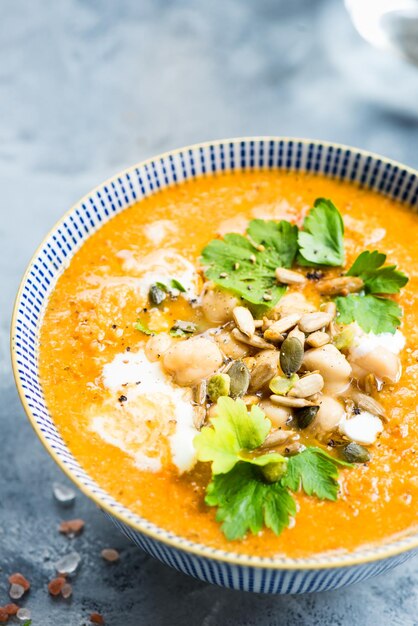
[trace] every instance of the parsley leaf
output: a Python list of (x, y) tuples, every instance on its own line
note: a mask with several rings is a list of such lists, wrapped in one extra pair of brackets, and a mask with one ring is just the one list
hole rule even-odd
[(271, 423), (258, 406), (253, 406), (248, 414), (245, 404), (241, 399), (235, 401), (228, 397), (220, 397), (217, 402), (218, 414), (211, 419), (211, 426), (204, 427), (194, 440), (198, 461), (212, 462), (212, 474), (228, 473), (240, 460), (255, 465), (265, 465), (271, 462), (286, 462), (283, 456), (273, 452), (258, 456), (251, 457), (244, 451), (251, 451), (260, 446), (264, 441), (271, 428)]
[(310, 447), (296, 455), (289, 458), (287, 467), (287, 471), (282, 480), (282, 484), (294, 492), (298, 491), (301, 486), (307, 495), (314, 495), (321, 499), (337, 500), (339, 486), (337, 481), (338, 473), (337, 465), (350, 466), (350, 464), (338, 460), (330, 456), (320, 448)]
[(356, 321), (365, 332), (372, 332), (376, 334), (387, 332), (394, 334), (397, 327), (400, 325), (402, 312), (401, 307), (395, 302), (389, 299), (377, 297), (371, 294), (362, 296), (352, 294), (348, 296), (336, 298), (336, 303), (339, 314), (338, 321), (344, 324), (349, 324)]
[(367, 272), (372, 272), (376, 270), (381, 267), (384, 263), (386, 259), (386, 255), (377, 251), (370, 252), (366, 251), (359, 255), (347, 273), (347, 275), (352, 276), (357, 276), (361, 277)]
[[(242, 538), (248, 531), (258, 533), (265, 525), (278, 535), (289, 525), (289, 517), (296, 515), (296, 505), (290, 491), (298, 491), (301, 486), (308, 495), (323, 499), (336, 500), (338, 493), (338, 466), (351, 466), (351, 464), (335, 459), (319, 448), (311, 447), (288, 459), (274, 452), (256, 456), (252, 452), (263, 443), (271, 428), (271, 423), (258, 406), (253, 406), (248, 413), (244, 401), (221, 396), (217, 402), (218, 415), (211, 419), (211, 426), (204, 427), (194, 440), (198, 461), (212, 461), (212, 479), (207, 487), (205, 501), (207, 505), (218, 507), (216, 520), (222, 523), (222, 531), (229, 540)], [(283, 472), (277, 482), (270, 482), (259, 467), (282, 462)]]
[(313, 207), (305, 218), (304, 223), (303, 230), (299, 232), (298, 241), (300, 248), (298, 261), (301, 265), (310, 266), (318, 266), (323, 265), (336, 266), (340, 266), (344, 264), (344, 247), (343, 243), (344, 227), (342, 218), (338, 210), (331, 201), (323, 198), (318, 198), (315, 202)]
[(149, 336), (155, 334), (155, 332), (149, 329), (146, 325), (142, 323), (140, 319), (137, 319), (136, 323), (134, 324), (134, 328), (139, 331)]
[(270, 308), (276, 304), (285, 291), (286, 287), (278, 284), (275, 275), (275, 269), (280, 266), (291, 268), (297, 252), (297, 227), (286, 221), (275, 222), (256, 219), (250, 222), (247, 232), (248, 238), (239, 234), (229, 233), (222, 239), (214, 239), (203, 249), (201, 258), (202, 264), (206, 266), (205, 275), (217, 285), (232, 292), (241, 297), (248, 303), (266, 308)]
[(239, 462), (229, 473), (216, 475), (208, 486), (205, 501), (208, 505), (218, 507), (216, 520), (223, 523), (221, 527), (228, 540), (241, 539), (248, 530), (256, 534), (262, 529), (263, 523), (278, 535), (289, 525), (289, 517), (296, 514), (296, 508), (295, 501), (286, 488), (281, 483), (268, 484), (263, 482), (260, 478), (256, 467), (248, 463)]
[(259, 219), (253, 219), (249, 224), (247, 232), (251, 240), (257, 244), (265, 247), (263, 254), (263, 262), (267, 265), (275, 269), (279, 266), (290, 268), (294, 262), (297, 250), (297, 227), (284, 220), (278, 222)]
[(364, 281), (366, 293), (375, 294), (392, 294), (399, 293), (400, 289), (408, 283), (408, 277), (402, 272), (396, 269), (396, 265), (382, 267), (386, 260), (386, 255), (375, 251), (363, 251), (357, 258), (352, 266), (347, 273), (348, 276), (358, 276)]
[(389, 299), (378, 297), (373, 294), (397, 294), (408, 281), (408, 276), (396, 269), (396, 265), (384, 266), (386, 255), (377, 251), (364, 251), (357, 258), (347, 273), (348, 276), (358, 276), (364, 281), (364, 294), (351, 295), (337, 298), (336, 302), (339, 314), (339, 322), (346, 324), (356, 321), (365, 332), (383, 333), (388, 332), (393, 334), (399, 325), (402, 311), (397, 303)]
[(185, 287), (177, 280), (176, 279), (172, 279), (171, 282), (171, 286), (172, 288), (177, 290), (182, 293), (185, 293), (186, 291)]

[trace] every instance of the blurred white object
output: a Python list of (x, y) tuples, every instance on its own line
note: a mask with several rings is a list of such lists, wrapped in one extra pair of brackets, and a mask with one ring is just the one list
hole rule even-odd
[(371, 44), (381, 49), (400, 54), (405, 58), (418, 64), (418, 0), (345, 0), (345, 4), (355, 27), (362, 37)]

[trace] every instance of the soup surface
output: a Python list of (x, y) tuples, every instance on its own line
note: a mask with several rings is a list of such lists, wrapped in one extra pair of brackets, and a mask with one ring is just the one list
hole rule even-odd
[[(302, 557), (329, 551), (349, 551), (411, 529), (417, 523), (418, 467), (416, 444), (418, 437), (417, 403), (418, 363), (417, 247), (418, 217), (408, 208), (354, 185), (302, 173), (274, 172), (228, 173), (192, 181), (162, 191), (120, 213), (85, 242), (58, 281), (46, 309), (40, 340), (40, 372), (47, 405), (63, 438), (83, 467), (102, 487), (132, 511), (181, 536), (214, 547), (252, 555)], [(175, 366), (162, 369), (158, 355), (150, 361), (146, 346), (151, 339), (135, 325), (139, 318), (143, 328), (164, 334), (167, 344), (184, 342), (190, 334), (181, 327), (176, 338), (167, 333), (180, 320), (194, 324), (213, 341), (210, 328), (219, 328), (225, 320), (208, 319), (200, 305), (204, 279), (198, 260), (203, 248), (213, 239), (230, 232), (244, 232), (249, 219), (286, 220), (300, 225), (316, 198), (330, 198), (342, 214), (345, 226), (346, 269), (362, 251), (378, 249), (409, 276), (409, 282), (395, 298), (404, 309), (400, 330), (407, 342), (401, 352), (402, 374), (398, 382), (387, 381), (374, 395), (385, 411), (370, 448), (372, 461), (339, 469), (340, 492), (337, 501), (321, 500), (296, 492), (297, 516), (279, 536), (267, 528), (234, 541), (226, 539), (216, 518), (216, 510), (204, 503), (205, 490), (210, 477), (209, 463), (195, 463), (193, 446), (196, 418), (190, 387)], [(321, 300), (316, 285), (319, 274), (298, 285), (289, 286), (289, 292), (299, 292), (317, 308)], [(149, 302), (149, 288), (174, 281), (174, 296), (156, 291), (154, 302)], [(320, 442), (331, 455), (336, 455), (331, 438)], [(301, 432), (299, 440), (308, 445), (311, 435)], [(326, 276), (339, 277), (343, 270), (333, 268)], [(302, 266), (297, 270), (305, 276), (310, 269)], [(242, 358), (252, 359), (251, 346)]]

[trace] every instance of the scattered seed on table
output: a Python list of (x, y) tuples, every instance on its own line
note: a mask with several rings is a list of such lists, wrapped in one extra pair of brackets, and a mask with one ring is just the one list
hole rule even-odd
[(16, 615), (18, 610), (19, 610), (19, 606), (17, 604), (13, 603), (8, 603), (10, 604), (7, 604), (3, 607), (10, 616), (15, 615)]
[(106, 548), (101, 551), (101, 555), (104, 560), (111, 563), (118, 561), (120, 559), (120, 555), (118, 551), (114, 549), (110, 548)]
[(57, 482), (53, 482), (53, 494), (56, 501), (64, 507), (68, 507), (72, 505), (75, 501), (76, 495), (75, 491), (70, 487), (66, 485)]
[(58, 596), (61, 592), (63, 588), (66, 583), (66, 580), (62, 575), (51, 580), (48, 584), (48, 590), (51, 596)]
[(80, 534), (83, 531), (85, 524), (84, 520), (76, 518), (78, 519), (67, 520), (63, 520), (60, 524), (59, 528), (59, 532), (66, 535), (70, 537)]
[(18, 612), (17, 610), (16, 616), (20, 621), (24, 622), (31, 619), (31, 612), (28, 608), (24, 607), (26, 608), (19, 608)]
[(76, 572), (81, 561), (81, 556), (76, 552), (71, 552), (63, 557), (57, 561), (55, 565), (56, 569), (59, 574), (71, 574)]
[(72, 585), (69, 583), (67, 583), (62, 587), (61, 594), (64, 599), (68, 599), (72, 594)]
[(25, 592), (25, 590), (23, 586), (18, 584), (13, 583), (10, 588), (9, 593), (10, 598), (14, 599), (15, 600), (22, 598)]
[(20, 573), (15, 573), (11, 575), (10, 575), (8, 579), (9, 583), (12, 584), (16, 584), (20, 585), (25, 589), (23, 590), (28, 591), (30, 588), (30, 582)]

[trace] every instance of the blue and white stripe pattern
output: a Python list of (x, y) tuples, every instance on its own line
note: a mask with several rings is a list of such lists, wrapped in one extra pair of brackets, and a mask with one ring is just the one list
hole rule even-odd
[(209, 582), (235, 589), (268, 593), (301, 593), (333, 589), (364, 580), (387, 570), (413, 556), (418, 547), (418, 535), (409, 535), (375, 548), (365, 548), (350, 554), (345, 553), (301, 559), (250, 557), (214, 549), (186, 540), (158, 527), (128, 510), (116, 501), (88, 476), (65, 445), (46, 407), (39, 380), (38, 365), (39, 330), (45, 305), (58, 277), (85, 240), (113, 216), (133, 204), (165, 187), (200, 176), (210, 176), (220, 172), (234, 170), (297, 170), (323, 174), (332, 178), (351, 181), (417, 208), (418, 200), (418, 173), (397, 163), (348, 147), (304, 140), (275, 138), (248, 138), (207, 143), (172, 152), (130, 168), (95, 189), (74, 206), (54, 228), (41, 245), (30, 264), (18, 294), (12, 327), (12, 346), (14, 370), (21, 397), (29, 417), (43, 443), (61, 467), (87, 495), (103, 508), (119, 528), (139, 546), (159, 560), (183, 572)]

